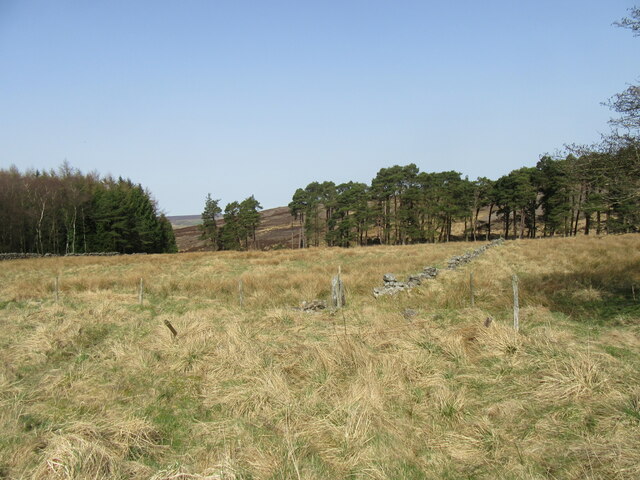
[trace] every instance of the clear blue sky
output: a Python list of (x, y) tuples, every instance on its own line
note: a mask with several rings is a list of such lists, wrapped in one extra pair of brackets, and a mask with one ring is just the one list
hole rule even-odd
[(640, 39), (610, 24), (626, 15), (635, 2), (618, 0), (434, 1), (242, 1), (130, 1), (0, 0), (0, 167), (51, 169), (66, 161), (78, 169), (128, 177), (150, 189), (168, 215), (200, 214), (208, 191), (224, 204), (254, 194), (265, 208), (288, 204), (295, 189), (315, 180), (370, 182), (380, 168), (415, 162), (422, 171), (457, 170), (470, 177), (498, 177), (518, 167), (535, 165), (540, 155), (558, 150), (568, 143), (592, 143), (609, 130), (610, 111), (600, 104), (640, 76)]

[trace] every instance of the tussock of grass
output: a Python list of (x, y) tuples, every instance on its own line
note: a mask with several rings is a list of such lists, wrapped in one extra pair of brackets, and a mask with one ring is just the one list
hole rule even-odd
[[(373, 299), (371, 291), (389, 271), (402, 277), (430, 265), (444, 265), (449, 257), (477, 246), (460, 244), (289, 251), (200, 253), (169, 256), (58, 258), (5, 262), (0, 274), (0, 478), (151, 478), (155, 479), (368, 478), (638, 478), (640, 474), (640, 311), (632, 291), (640, 282), (640, 238), (633, 236), (506, 242), (458, 271), (444, 271), (436, 280), (392, 298)], [(307, 313), (294, 309), (301, 301), (329, 297), (330, 279), (341, 266), (349, 303), (342, 312)], [(521, 331), (516, 335), (511, 325), (511, 274), (520, 276)], [(145, 305), (137, 305), (137, 288), (141, 277), (146, 285)], [(469, 272), (474, 271), (475, 308), (469, 306)], [(53, 278), (60, 276), (60, 302), (53, 300)], [(244, 305), (239, 305), (238, 280), (243, 279)], [(179, 335), (174, 339), (163, 321), (174, 325)]]

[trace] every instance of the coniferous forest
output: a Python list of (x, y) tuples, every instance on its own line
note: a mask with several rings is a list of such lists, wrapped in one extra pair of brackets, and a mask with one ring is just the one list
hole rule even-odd
[(65, 163), (56, 171), (28, 171), (23, 173), (14, 168), (0, 171), (0, 252), (71, 254), (100, 252), (137, 253), (168, 253), (177, 251), (171, 224), (164, 215), (159, 213), (155, 202), (147, 190), (127, 179), (100, 178), (98, 174), (83, 174)]

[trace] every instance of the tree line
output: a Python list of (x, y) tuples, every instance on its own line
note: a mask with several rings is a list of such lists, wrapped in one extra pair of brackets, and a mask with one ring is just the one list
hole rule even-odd
[(325, 245), (346, 247), (373, 243), (396, 244), (451, 241), (453, 224), (460, 225), (457, 238), (467, 240), (487, 240), (498, 232), (492, 232), (492, 226), (499, 222), (501, 234), (508, 238), (533, 238), (539, 236), (590, 234), (637, 232), (640, 228), (638, 145), (633, 144), (608, 152), (589, 152), (579, 156), (570, 154), (563, 158), (542, 157), (535, 167), (523, 167), (495, 180), (482, 177), (472, 181), (455, 171), (431, 173), (421, 172), (415, 164), (382, 168), (369, 185), (352, 181), (336, 185), (332, 181), (315, 182), (296, 190), (288, 208), (301, 227), (299, 247)]
[(101, 178), (95, 173), (85, 175), (65, 162), (58, 170), (44, 171), (32, 170), (22, 173), (16, 168), (0, 169), (0, 252), (68, 254), (99, 252), (140, 253), (170, 253), (177, 252), (172, 226), (166, 217), (160, 212), (150, 193), (141, 186), (128, 179)]

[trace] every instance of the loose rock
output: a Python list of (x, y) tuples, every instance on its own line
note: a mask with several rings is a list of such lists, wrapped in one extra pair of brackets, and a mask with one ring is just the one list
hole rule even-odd
[(326, 301), (317, 299), (310, 302), (303, 301), (301, 305), (301, 309), (306, 312), (311, 312), (316, 311), (323, 310), (327, 308), (327, 304)]
[(415, 310), (406, 308), (403, 312), (403, 315), (405, 319), (405, 320), (410, 321), (416, 316), (418, 312)]

